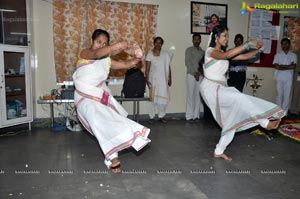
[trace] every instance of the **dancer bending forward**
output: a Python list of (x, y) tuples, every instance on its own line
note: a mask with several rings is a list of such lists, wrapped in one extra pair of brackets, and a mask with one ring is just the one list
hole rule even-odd
[(76, 70), (73, 76), (76, 89), (75, 94), (75, 100), (78, 116), (82, 124), (90, 133), (96, 137), (105, 156), (105, 163), (112, 172), (117, 173), (121, 172), (120, 166), (120, 162), (118, 158), (118, 152), (131, 146), (138, 151), (151, 141), (147, 138), (150, 131), (151, 130), (127, 118), (127, 113), (116, 100), (115, 100), (105, 82), (108, 76), (110, 68), (115, 69), (120, 69), (132, 67), (140, 61), (143, 57), (142, 51), (134, 44), (136, 58), (125, 61), (117, 61), (111, 60), (109, 56), (112, 52), (126, 49), (128, 45), (125, 41), (119, 42), (113, 45), (109, 45), (109, 34), (105, 31), (97, 28), (92, 35), (92, 47), (81, 51)]
[[(227, 72), (229, 63), (228, 59), (239, 60), (245, 60), (254, 56), (265, 49), (263, 45), (259, 40), (253, 40), (226, 52), (225, 49), (228, 43), (228, 29), (220, 25), (214, 27), (211, 35), (211, 39), (209, 43), (209, 47), (206, 51), (205, 56), (205, 63), (203, 67), (205, 77), (200, 85), (200, 91), (206, 103), (210, 108), (215, 119), (222, 128), (221, 138), (216, 146), (214, 153), (214, 157), (222, 158), (226, 160), (232, 160), (232, 158), (226, 155), (224, 152), (226, 148), (231, 142), (236, 132), (242, 131), (249, 128), (259, 125), (269, 130), (278, 128), (281, 119), (285, 114), (283, 110), (275, 104), (269, 102), (258, 98), (241, 93), (233, 87), (228, 87), (227, 84), (226, 72)], [(243, 51), (250, 48), (257, 48), (245, 54), (238, 55)]]

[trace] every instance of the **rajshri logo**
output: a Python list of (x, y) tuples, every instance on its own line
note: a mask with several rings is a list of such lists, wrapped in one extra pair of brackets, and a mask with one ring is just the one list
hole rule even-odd
[[(297, 3), (288, 4), (284, 3), (276, 3), (268, 4), (254, 3), (254, 6), (252, 7), (248, 6), (250, 5), (245, 3), (247, 2), (242, 2), (242, 6), (240, 14), (243, 15), (244, 15), (250, 12), (253, 12), (254, 9), (265, 9), (272, 13), (275, 12), (287, 14), (296, 14), (299, 12), (296, 10), (290, 10), (291, 9), (297, 9), (299, 8), (299, 4)], [(270, 11), (270, 9), (281, 9), (278, 11)], [(285, 10), (281, 10), (283, 9), (287, 9)]]

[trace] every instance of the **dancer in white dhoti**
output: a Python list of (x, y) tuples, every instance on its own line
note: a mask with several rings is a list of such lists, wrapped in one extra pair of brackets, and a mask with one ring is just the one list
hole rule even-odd
[[(228, 51), (223, 50), (228, 45), (228, 30), (220, 25), (214, 27), (211, 36), (211, 40), (205, 54), (204, 77), (205, 77), (201, 83), (200, 88), (201, 93), (205, 101), (211, 110), (214, 117), (223, 130), (219, 142), (216, 146), (214, 153), (214, 157), (222, 158), (226, 160), (232, 160), (232, 158), (224, 154), (225, 149), (231, 142), (236, 132), (237, 132), (259, 125), (269, 130), (278, 128), (281, 119), (285, 114), (284, 110), (283, 110), (275, 104), (269, 102), (258, 98), (241, 93), (236, 88), (227, 86), (226, 71), (227, 73), (229, 63), (227, 59), (244, 60), (251, 58), (264, 49), (263, 44), (257, 40), (253, 40)], [(258, 48), (247, 53), (239, 55), (242, 51), (251, 47)]]
[(151, 130), (127, 118), (127, 113), (115, 99), (111, 94), (109, 89), (106, 85), (105, 82), (108, 76), (110, 68), (117, 69), (128, 68), (133, 66), (139, 62), (143, 56), (142, 51), (134, 44), (136, 58), (125, 61), (112, 61), (108, 55), (115, 51), (123, 50), (127, 48), (127, 42), (122, 41), (110, 46), (109, 43), (109, 35), (106, 31), (99, 29), (94, 31), (92, 38), (92, 44), (91, 48), (81, 51), (76, 70), (73, 76), (76, 89), (75, 94), (75, 100), (78, 116), (82, 124), (90, 133), (96, 137), (105, 156), (105, 164), (115, 173), (121, 172), (118, 156), (118, 152), (131, 146), (138, 151), (151, 141), (147, 138), (148, 136), (150, 131)]

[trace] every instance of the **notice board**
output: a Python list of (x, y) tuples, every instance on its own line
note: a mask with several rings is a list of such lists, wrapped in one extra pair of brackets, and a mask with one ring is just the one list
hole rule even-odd
[(280, 16), (279, 11), (274, 10), (254, 9), (253, 12), (249, 12), (248, 34), (248, 39), (258, 39), (262, 41), (264, 43), (265, 47), (265, 51), (264, 55), (261, 56), (261, 59), (254, 63), (249, 64), (249, 66), (262, 67), (273, 67), (273, 60), (275, 55), (277, 51), (277, 47), (279, 38), (279, 34), (280, 30), (279, 25)]

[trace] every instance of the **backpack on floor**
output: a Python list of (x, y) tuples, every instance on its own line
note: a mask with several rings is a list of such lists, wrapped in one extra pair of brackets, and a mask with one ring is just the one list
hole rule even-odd
[(146, 84), (146, 81), (143, 72), (138, 68), (134, 68), (136, 67), (130, 69), (129, 68), (125, 74), (125, 77), (123, 85), (122, 94), (121, 94), (123, 97), (123, 93), (125, 98), (143, 98), (144, 96)]

